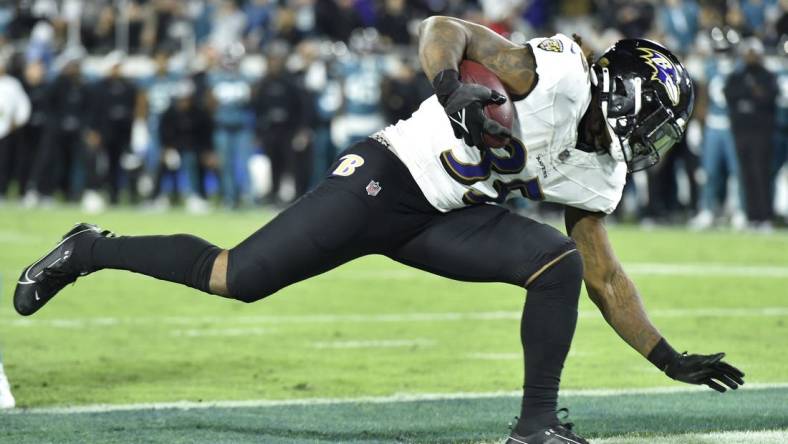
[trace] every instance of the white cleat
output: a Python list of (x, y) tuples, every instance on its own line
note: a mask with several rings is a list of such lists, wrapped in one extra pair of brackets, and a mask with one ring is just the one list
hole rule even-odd
[(711, 211), (707, 210), (703, 210), (690, 220), (689, 224), (691, 229), (700, 231), (709, 229), (713, 226), (714, 222), (714, 216)]
[(98, 214), (103, 212), (106, 208), (106, 203), (102, 195), (98, 192), (94, 190), (86, 190), (83, 195), (81, 204), (83, 212), (90, 214)]
[(11, 392), (10, 385), (6, 376), (4, 372), (3, 366), (0, 362), (0, 409), (10, 409), (14, 408), (16, 404), (13, 396)]
[(748, 223), (746, 216), (742, 211), (736, 211), (731, 218), (731, 224), (732, 228), (736, 231), (743, 231), (747, 229)]
[(185, 203), (186, 211), (191, 214), (199, 215), (206, 214), (210, 212), (210, 207), (207, 201), (198, 196), (194, 195), (190, 195), (190, 196), (186, 198)]

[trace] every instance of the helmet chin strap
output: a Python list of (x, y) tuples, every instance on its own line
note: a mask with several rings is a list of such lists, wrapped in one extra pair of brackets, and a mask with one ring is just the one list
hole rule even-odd
[[(626, 162), (631, 156), (631, 152), (628, 146), (623, 146), (621, 140), (615, 132), (613, 128), (616, 124), (616, 119), (612, 118), (608, 118), (608, 113), (609, 95), (611, 91), (610, 80), (610, 76), (608, 68), (602, 67), (602, 85), (600, 99), (600, 103), (603, 116), (606, 123), (606, 127), (611, 141), (610, 144), (609, 152), (613, 159), (619, 162)], [(591, 80), (592, 84), (598, 86), (599, 80), (592, 69), (592, 73)]]

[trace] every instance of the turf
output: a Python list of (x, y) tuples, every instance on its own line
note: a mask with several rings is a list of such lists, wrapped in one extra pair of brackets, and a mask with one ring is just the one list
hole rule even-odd
[[(20, 405), (27, 407), (105, 403), (162, 402), (184, 400), (283, 399), (390, 395), (396, 393), (435, 393), (512, 391), (523, 385), (518, 322), (524, 296), (523, 289), (499, 284), (467, 284), (427, 275), (376, 256), (366, 257), (321, 276), (286, 289), (264, 301), (249, 305), (204, 295), (188, 289), (123, 272), (106, 271), (80, 280), (31, 319), (15, 316), (9, 298), (18, 273), (84, 216), (71, 209), (24, 211), (13, 207), (0, 209), (0, 267), (4, 297), (0, 306), (0, 329), (5, 365)], [(696, 352), (726, 351), (731, 362), (745, 370), (748, 382), (788, 382), (788, 357), (784, 352), (788, 335), (787, 274), (702, 273), (703, 266), (788, 268), (788, 233), (769, 235), (723, 232), (692, 233), (679, 229), (642, 230), (634, 227), (610, 227), (612, 241), (623, 263), (641, 271), (633, 276), (656, 323), (675, 347)], [(582, 297), (580, 322), (563, 380), (565, 389), (676, 386), (621, 341), (598, 314), (586, 297)], [(193, 232), (223, 246), (231, 246), (265, 223), (270, 214), (259, 212), (229, 213), (195, 216), (182, 213), (150, 214), (123, 209), (89, 219), (122, 234)], [(516, 402), (507, 401), (495, 408), (468, 400), (467, 411), (486, 411), (497, 420), (517, 414)], [(594, 419), (583, 423), (583, 429), (603, 437), (603, 424), (614, 423), (614, 411), (603, 405)], [(700, 273), (648, 273), (649, 263), (702, 267)], [(180, 423), (182, 436), (209, 436), (187, 414)], [(353, 421), (374, 421), (361, 406), (335, 427), (353, 427)], [(443, 430), (444, 408), (421, 419), (435, 430)], [(650, 400), (643, 400), (627, 422), (653, 414)], [(299, 421), (282, 412), (280, 429), (297, 428)], [(720, 409), (739, 404), (728, 397), (712, 397)], [(753, 429), (781, 425), (758, 423), (757, 416), (749, 416)], [(232, 434), (205, 441), (235, 441)], [(492, 433), (487, 426), (478, 428), (483, 439)], [(671, 424), (656, 424), (649, 430), (670, 429)], [(222, 415), (231, 424), (234, 411), (227, 410)], [(747, 408), (758, 408), (757, 402), (746, 397)], [(80, 421), (71, 415), (61, 422)], [(621, 423), (633, 432), (641, 429)], [(243, 428), (243, 411), (237, 426)]]
[[(378, 442), (463, 443), (492, 442), (508, 433), (507, 419), (517, 407), (518, 399), (513, 397), (491, 397), (479, 399), (381, 403), (359, 403), (241, 408), (172, 409), (70, 414), (48, 414), (36, 413), (0, 415), (0, 420), (9, 428), (11, 443), (45, 442), (56, 436), (58, 442), (128, 442), (130, 435), (137, 442), (156, 442), (179, 443), (193, 442), (196, 435), (202, 442), (278, 442), (289, 443), (320, 442)], [(572, 420), (578, 430), (591, 431), (589, 438), (618, 437), (617, 442), (641, 442), (669, 434), (730, 431), (749, 429), (783, 429), (788, 427), (788, 406), (784, 405), (788, 389), (770, 390), (743, 390), (728, 395), (725, 403), (719, 394), (709, 392), (648, 395), (646, 411), (643, 397), (635, 395), (613, 396), (579, 396), (563, 398), (562, 403), (571, 407)]]

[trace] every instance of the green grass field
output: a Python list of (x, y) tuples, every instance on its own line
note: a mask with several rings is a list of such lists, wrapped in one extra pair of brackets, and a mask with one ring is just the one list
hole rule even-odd
[[(495, 442), (506, 436), (508, 423), (518, 412), (517, 389), (523, 384), (518, 325), (525, 291), (512, 286), (455, 282), (412, 270), (377, 255), (364, 258), (250, 305), (200, 294), (192, 290), (124, 272), (106, 271), (78, 281), (32, 318), (17, 317), (10, 300), (20, 269), (49, 248), (72, 224), (86, 218), (71, 209), (28, 211), (0, 207), (0, 273), (3, 277), (0, 310), (0, 340), (6, 368), (21, 410), (0, 416), (0, 442)], [(755, 388), (724, 395), (685, 388), (663, 376), (615, 335), (584, 295), (581, 300), (580, 321), (563, 379), (562, 406), (568, 407), (579, 432), (601, 443), (788, 442), (788, 232), (766, 235), (723, 232), (692, 233), (679, 229), (642, 230), (634, 227), (610, 227), (617, 252), (640, 289), (655, 323), (677, 348), (698, 352), (727, 351), (729, 360), (744, 370)], [(223, 213), (196, 217), (182, 213), (147, 214), (129, 210), (113, 212), (88, 219), (121, 234), (193, 232), (223, 246), (232, 246), (271, 217), (263, 212)]]

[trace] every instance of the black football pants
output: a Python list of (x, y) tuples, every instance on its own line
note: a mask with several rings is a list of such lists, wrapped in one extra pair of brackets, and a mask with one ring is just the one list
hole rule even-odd
[(556, 408), (561, 371), (574, 334), (582, 274), (582, 261), (571, 240), (552, 227), (515, 214), (499, 206), (482, 204), (444, 213), (435, 210), (424, 197), (408, 170), (394, 154), (378, 142), (368, 138), (342, 153), (322, 183), (229, 252), (227, 284), (232, 297), (247, 302), (256, 301), (288, 285), (324, 272), (352, 259), (369, 254), (382, 254), (402, 263), (439, 275), (463, 281), (500, 282), (526, 287), (528, 291), (521, 324), (521, 339), (524, 350), (525, 384), (520, 418), (515, 429), (521, 437), (557, 424)]
[[(444, 213), (435, 210), (425, 198), (407, 169), (392, 152), (378, 142), (368, 139), (343, 152), (323, 182), (229, 252), (227, 287), (232, 298), (247, 302), (257, 301), (291, 284), (329, 270), (347, 261), (369, 254), (382, 254), (402, 263), (446, 277), (466, 281), (511, 283), (528, 289), (521, 327), (521, 338), (524, 349), (525, 381), (521, 417), (515, 429), (521, 437), (558, 423), (556, 411), (560, 374), (574, 334), (582, 273), (582, 262), (571, 241), (554, 228), (514, 214), (499, 206), (482, 204)], [(212, 265), (220, 250), (208, 242), (190, 235), (101, 238), (88, 245), (75, 247), (74, 257), (86, 260), (80, 270), (97, 270), (103, 268), (125, 269), (208, 291)]]
[[(435, 210), (425, 198), (407, 169), (391, 151), (370, 138), (347, 149), (332, 166), (326, 180), (229, 252), (228, 287), (234, 298), (249, 302), (258, 300), (296, 282), (324, 272), (353, 259), (370, 254), (382, 254), (402, 263), (439, 275), (458, 280), (480, 282), (501, 282), (524, 286), (530, 277), (555, 258), (574, 248), (572, 241), (552, 227), (515, 214), (504, 208), (493, 205), (478, 205), (445, 213)], [(338, 168), (343, 175), (332, 174)]]

